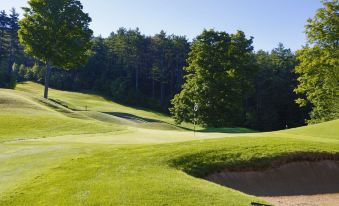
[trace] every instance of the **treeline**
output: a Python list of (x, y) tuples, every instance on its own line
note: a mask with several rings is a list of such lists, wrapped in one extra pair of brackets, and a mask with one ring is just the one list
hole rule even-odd
[(240, 126), (253, 128), (264, 131), (294, 127), (303, 125), (308, 113), (307, 109), (300, 108), (295, 102), (297, 96), (293, 91), (297, 85), (297, 80), (298, 76), (294, 73), (294, 69), (297, 64), (296, 56), (288, 49), (281, 44), (270, 52), (260, 50), (254, 53), (252, 43), (252, 38), (247, 38), (243, 32), (239, 31), (234, 34), (230, 34), (213, 30), (206, 30), (193, 41), (188, 58), (188, 66), (184, 68), (185, 72), (185, 83), (180, 93), (176, 95), (172, 101), (173, 106), (170, 110), (178, 124), (184, 121), (192, 122), (209, 127)]
[(298, 126), (304, 124), (305, 119), (308, 124), (332, 120), (339, 118), (339, 46), (338, 42), (339, 26), (339, 0), (324, 0), (322, 8), (318, 9), (313, 19), (308, 19), (305, 32), (307, 36), (307, 45), (296, 52), (297, 57), (289, 50), (280, 45), (269, 53), (263, 51), (253, 52), (252, 38), (246, 38), (243, 32), (239, 31), (233, 34), (211, 30), (205, 30), (193, 41), (188, 58), (188, 66), (184, 68), (185, 72), (185, 83), (181, 92), (174, 97), (171, 112), (177, 122), (195, 122), (208, 127), (243, 126), (265, 130), (272, 130)]
[[(173, 35), (167, 35), (163, 31), (153, 36), (146, 36), (140, 33), (139, 29), (131, 30), (127, 30), (121, 27), (117, 32), (113, 32), (108, 38), (96, 37), (92, 39), (92, 54), (85, 66), (68, 71), (58, 68), (54, 68), (51, 76), (50, 85), (55, 88), (70, 90), (95, 90), (105, 94), (115, 100), (127, 104), (153, 108), (162, 111), (166, 111), (174, 95), (179, 92), (183, 81), (183, 68), (185, 64), (190, 45), (188, 41), (185, 37)], [(15, 64), (13, 68), (16, 72), (20, 81), (29, 80), (43, 82), (44, 66), (37, 62), (33, 67)]]
[(29, 65), (30, 58), (25, 55), (19, 43), (18, 39), (18, 35), (17, 33), (19, 29), (18, 19), (19, 15), (14, 8), (8, 14), (3, 10), (0, 11), (0, 87), (15, 88), (16, 78), (12, 73), (12, 65), (16, 62), (22, 64)]
[(250, 127), (262, 130), (274, 130), (299, 126), (304, 125), (310, 111), (310, 104), (305, 107), (301, 107), (294, 101), (303, 95), (297, 95), (294, 91), (298, 84), (297, 78), (300, 76), (295, 73), (295, 67), (299, 64), (294, 53), (289, 49), (284, 48), (283, 44), (280, 43), (277, 48), (273, 49), (271, 52), (267, 52), (260, 50), (255, 53), (257, 71), (253, 83), (252, 93), (248, 97), (247, 102), (247, 119), (245, 124)]

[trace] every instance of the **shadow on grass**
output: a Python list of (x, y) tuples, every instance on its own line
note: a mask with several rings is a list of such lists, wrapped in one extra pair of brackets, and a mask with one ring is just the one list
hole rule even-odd
[[(137, 123), (162, 123), (182, 129), (188, 131), (194, 131), (193, 129), (184, 127), (166, 122), (160, 120), (142, 117), (128, 113), (118, 112), (103, 112), (103, 113), (121, 118)], [(257, 131), (245, 128), (203, 128), (205, 129), (200, 129), (196, 130), (197, 132), (208, 133), (216, 132), (221, 133), (253, 133), (257, 132)]]
[(164, 122), (159, 120), (148, 118), (146, 118), (131, 114), (127, 113), (117, 112), (103, 112), (103, 113), (115, 116), (121, 118), (126, 119), (132, 121), (136, 123), (166, 123)]
[[(143, 123), (162, 123), (182, 129), (188, 131), (194, 131), (193, 129), (170, 123), (155, 119), (142, 117), (128, 113), (120, 112), (102, 112), (109, 115), (110, 115), (128, 120), (133, 122), (136, 123), (142, 124)], [(240, 128), (209, 128), (199, 129), (195, 130), (198, 132), (207, 133), (254, 133), (258, 131), (246, 128), (242, 128), (238, 127)], [(49, 100), (64, 107), (73, 111), (88, 111), (87, 108), (83, 109), (77, 109), (76, 107), (58, 99), (54, 99), (50, 98)]]
[(207, 128), (203, 129), (197, 130), (199, 132), (203, 132), (207, 133), (211, 132), (226, 133), (254, 133), (258, 131), (256, 131), (251, 129), (245, 128)]
[[(86, 95), (92, 95), (100, 97), (107, 101), (113, 102), (120, 105), (132, 108), (133, 109), (142, 110), (147, 112), (151, 112), (158, 115), (162, 115), (168, 117), (169, 115), (168, 113), (154, 109), (151, 109), (143, 106), (139, 106), (131, 104), (127, 104), (116, 100), (108, 96), (107, 93), (102, 92), (93, 90), (84, 90), (66, 89), (53, 86), (55, 85), (50, 85), (49, 88), (67, 92), (75, 92)], [(58, 99), (54, 99), (48, 98), (54, 102), (60, 104), (65, 107), (74, 111), (87, 111), (87, 109), (86, 105), (80, 106), (78, 106), (72, 105), (64, 101)], [(32, 83), (29, 81), (25, 81), (19, 83), (23, 85)], [(44, 86), (42, 83), (32, 82), (43, 86)], [(28, 89), (20, 89), (23, 91), (31, 91)]]

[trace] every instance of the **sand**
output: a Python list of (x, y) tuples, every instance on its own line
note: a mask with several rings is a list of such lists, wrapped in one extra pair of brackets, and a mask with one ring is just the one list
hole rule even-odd
[(334, 194), (330, 194), (310, 195), (306, 195), (290, 196), (286, 196), (266, 197), (262, 197), (262, 198), (276, 206), (339, 206), (339, 193), (332, 193)]
[(313, 162), (309, 161), (304, 161), (288, 163), (274, 168), (258, 171), (242, 171), (236, 172), (227, 170), (209, 175), (205, 179), (243, 192), (252, 195), (259, 196), (275, 205), (282, 205), (287, 206), (291, 205), (296, 206), (312, 206), (316, 205), (327, 206), (339, 206), (339, 161), (325, 160)]

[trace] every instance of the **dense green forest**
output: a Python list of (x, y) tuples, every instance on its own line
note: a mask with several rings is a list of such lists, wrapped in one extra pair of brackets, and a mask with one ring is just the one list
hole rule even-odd
[[(74, 90), (94, 90), (102, 93), (122, 103), (146, 107), (150, 107), (162, 111), (166, 111), (173, 96), (178, 93), (183, 82), (183, 68), (185, 64), (190, 45), (188, 41), (185, 37), (172, 35), (167, 35), (163, 31), (154, 36), (146, 36), (140, 33), (139, 29), (129, 30), (122, 28), (117, 31), (112, 33), (108, 38), (96, 37), (92, 39), (92, 43), (91, 56), (85, 65), (69, 71), (65, 71), (59, 68), (53, 68), (50, 84), (51, 86), (59, 89)], [(13, 70), (17, 75), (19, 81), (31, 80), (43, 83), (44, 79), (44, 65), (36, 61), (33, 65), (13, 64)]]
[[(307, 22), (306, 29), (309, 45), (294, 53), (280, 43), (270, 51), (255, 50), (252, 45), (253, 39), (240, 30), (233, 34), (212, 30), (205, 30), (191, 42), (185, 36), (169, 35), (162, 31), (152, 36), (146, 36), (137, 29), (129, 29), (121, 28), (106, 38), (100, 36), (92, 37), (88, 63), (70, 70), (64, 70), (60, 67), (53, 66), (50, 81), (52, 87), (65, 90), (88, 90), (101, 93), (115, 101), (135, 106), (149, 108), (172, 114), (178, 123), (184, 121), (197, 123), (201, 125), (217, 127), (236, 126), (248, 127), (264, 131), (281, 129), (338, 118), (338, 83), (338, 1), (324, 2), (324, 8), (319, 9), (315, 17)], [(13, 9), (7, 14), (2, 10), (0, 15), (0, 87), (14, 88), (16, 81), (32, 81), (43, 83), (46, 69), (45, 64), (24, 53), (18, 39), (19, 21), (17, 12)]]
[(19, 30), (19, 15), (14, 8), (13, 8), (8, 15), (4, 10), (0, 10), (0, 87), (14, 88), (15, 86), (16, 78), (12, 72), (12, 67), (14, 63), (19, 64), (30, 66), (33, 62), (31, 58), (25, 55), (21, 46), (19, 43), (17, 31)]

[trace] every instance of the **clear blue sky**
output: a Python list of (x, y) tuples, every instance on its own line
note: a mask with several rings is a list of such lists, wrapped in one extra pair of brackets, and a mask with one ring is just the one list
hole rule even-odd
[[(89, 13), (93, 20), (91, 27), (96, 35), (100, 34), (105, 37), (120, 27), (133, 28), (139, 27), (142, 33), (149, 35), (157, 33), (162, 29), (169, 34), (185, 35), (191, 40), (196, 36), (205, 28), (212, 28), (225, 31), (232, 33), (238, 30), (244, 31), (246, 35), (254, 37), (254, 46), (256, 50), (260, 49), (271, 50), (281, 41), (286, 47), (296, 50), (302, 46), (305, 42), (304, 28), (307, 18), (313, 17), (316, 9), (321, 7), (321, 0), (81, 0), (84, 6), (85, 11)], [(27, 0), (0, 0), (0, 9), (8, 10), (12, 7), (18, 8), (20, 13), (23, 13), (19, 8), (27, 4)]]

